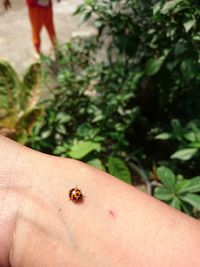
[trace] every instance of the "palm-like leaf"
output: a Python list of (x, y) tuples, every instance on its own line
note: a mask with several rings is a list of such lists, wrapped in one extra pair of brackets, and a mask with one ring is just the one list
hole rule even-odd
[(4, 61), (0, 61), (0, 127), (5, 126), (9, 128), (14, 122), (14, 126), (15, 125), (14, 121), (17, 121), (17, 117), (19, 113), (20, 109), (19, 100), (20, 90), (23, 90), (23, 85), (19, 78), (17, 74), (8, 62)]
[(41, 78), (41, 71), (39, 63), (35, 63), (30, 66), (27, 71), (22, 82), (19, 78), (16, 72), (8, 62), (4, 61), (0, 61), (0, 132), (6, 135), (10, 135), (11, 131), (15, 139), (22, 132), (28, 133), (32, 127), (33, 122), (36, 118), (39, 111), (37, 105), (40, 96)]

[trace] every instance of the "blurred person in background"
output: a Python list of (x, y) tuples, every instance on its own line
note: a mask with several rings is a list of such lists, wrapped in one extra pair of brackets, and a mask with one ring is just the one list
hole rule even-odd
[(3, 4), (5, 9), (7, 10), (7, 9), (11, 8), (11, 6), (10, 2), (11, 1), (3, 0)]
[[(29, 17), (32, 29), (32, 39), (34, 47), (36, 52), (35, 57), (39, 58), (41, 51), (41, 38), (40, 34), (43, 26), (45, 27), (47, 31), (53, 48), (55, 47), (56, 40), (56, 36), (53, 18), (52, 0), (26, 0), (27, 5), (28, 9)], [(11, 1), (9, 0), (3, 0), (3, 4), (6, 10), (7, 10), (12, 7), (11, 6)], [(60, 2), (60, 0), (56, 1)]]

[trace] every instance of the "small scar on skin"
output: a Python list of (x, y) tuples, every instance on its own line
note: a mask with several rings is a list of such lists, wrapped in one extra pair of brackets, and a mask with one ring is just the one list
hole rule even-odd
[(110, 213), (111, 217), (115, 219), (116, 217), (115, 213), (111, 210), (109, 210), (109, 215)]

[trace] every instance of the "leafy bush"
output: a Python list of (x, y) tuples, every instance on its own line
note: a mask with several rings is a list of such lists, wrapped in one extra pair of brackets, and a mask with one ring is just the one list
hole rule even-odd
[[(132, 73), (132, 77), (140, 77), (134, 85), (134, 89), (130, 85), (129, 92), (134, 91), (137, 100), (133, 103), (140, 109), (140, 117), (132, 126), (133, 131), (129, 131), (128, 138), (134, 139), (132, 150), (139, 151), (138, 156), (145, 159), (144, 163), (149, 168), (153, 161), (167, 160), (174, 152), (169, 143), (154, 137), (162, 132), (168, 131), (173, 120), (177, 120), (184, 125), (189, 124), (191, 120), (197, 120), (200, 108), (200, 93), (198, 89), (200, 84), (200, 74), (199, 54), (200, 49), (199, 20), (200, 12), (196, 1), (179, 0), (165, 1), (136, 1), (132, 0), (122, 1), (110, 1), (91, 0), (85, 2), (76, 9), (75, 14), (81, 14), (86, 19), (92, 18), (98, 30), (98, 39), (104, 43), (106, 36), (110, 36), (107, 40), (109, 65), (112, 69), (112, 65), (119, 61), (123, 62), (124, 75)], [(116, 78), (114, 84), (118, 83)], [(186, 152), (192, 153), (192, 150)]]
[(171, 123), (171, 131), (169, 132), (163, 132), (156, 136), (156, 139), (165, 140), (175, 141), (178, 146), (178, 148), (171, 156), (172, 159), (178, 159), (184, 161), (186, 161), (198, 156), (199, 155), (200, 143), (200, 124), (199, 126), (200, 121), (191, 121), (183, 128), (180, 123), (179, 121), (174, 119)]
[[(82, 160), (101, 169), (106, 169), (113, 174), (115, 165), (115, 176), (119, 177), (131, 183), (131, 177), (130, 172), (126, 164), (122, 159), (126, 159), (126, 151), (129, 145), (125, 136), (127, 130), (138, 113), (137, 108), (131, 107), (130, 103), (134, 98), (133, 92), (129, 92), (129, 87), (125, 87), (123, 92), (121, 86), (122, 81), (121, 77), (117, 86), (114, 82), (117, 76), (120, 77), (122, 70), (120, 63), (114, 66), (116, 72), (109, 71), (107, 67), (93, 60), (94, 52), (92, 49), (93, 45), (90, 41), (86, 40), (83, 42), (78, 39), (60, 48), (57, 52), (58, 56), (57, 63), (58, 69), (52, 68), (52, 61), (49, 66), (50, 73), (49, 78), (56, 77), (57, 86), (53, 89), (53, 93), (45, 110), (45, 115), (41, 116), (30, 137), (28, 144), (32, 147), (41, 151), (64, 157), (70, 157)], [(84, 53), (85, 45), (90, 45), (91, 56)], [(134, 84), (131, 75), (127, 80), (127, 86), (130, 82)], [(124, 87), (126, 83), (123, 81)]]
[(190, 215), (194, 215), (195, 211), (200, 210), (200, 196), (195, 193), (200, 193), (200, 176), (191, 178), (189, 179), (184, 179), (182, 175), (175, 176), (175, 175), (169, 168), (165, 167), (161, 167), (157, 168), (157, 175), (160, 180), (162, 183), (162, 185), (157, 187), (154, 192), (154, 196), (163, 201), (169, 204), (173, 207), (179, 210), (181, 210)]
[[(97, 39), (74, 40), (58, 49), (56, 62), (48, 61), (48, 67), (50, 83), (54, 84), (51, 97), (45, 108), (45, 114), (35, 125), (33, 133), (29, 138), (29, 145), (34, 148), (45, 152), (65, 157), (69, 156), (80, 159), (130, 182), (131, 174), (135, 181), (139, 178), (139, 182), (145, 182), (150, 189), (149, 192), (154, 193), (155, 182), (151, 180), (149, 173), (155, 166), (162, 165), (171, 169), (167, 172), (182, 173), (184, 177), (198, 176), (200, 170), (198, 162), (199, 150), (199, 127), (200, 93), (198, 89), (200, 85), (200, 39), (199, 18), (200, 14), (197, 1), (179, 0), (164, 1), (122, 0), (85, 0), (74, 13), (82, 16), (82, 21), (92, 19), (98, 31)], [(194, 198), (198, 199), (198, 191), (192, 192), (186, 185), (185, 192), (177, 191), (180, 184), (189, 183), (193, 178), (179, 180), (174, 174), (169, 175), (167, 179), (162, 179), (162, 175), (157, 173), (164, 185), (169, 192), (168, 184), (173, 180), (174, 186), (166, 202), (193, 215), (193, 207), (200, 209), (197, 204), (192, 203), (190, 194), (197, 193)], [(158, 195), (162, 188), (157, 187), (154, 194)], [(194, 181), (199, 182), (199, 178)]]

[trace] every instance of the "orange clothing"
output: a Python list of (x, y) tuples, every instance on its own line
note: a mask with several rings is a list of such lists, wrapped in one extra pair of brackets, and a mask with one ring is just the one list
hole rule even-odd
[(33, 43), (38, 50), (40, 50), (40, 44), (41, 42), (40, 37), (40, 33), (43, 26), (46, 28), (52, 43), (54, 44), (55, 42), (55, 38), (56, 38), (53, 20), (53, 14), (52, 5), (49, 6), (44, 8), (38, 7), (28, 7), (29, 12), (29, 16), (32, 28), (32, 35)]

